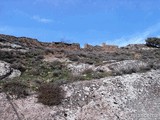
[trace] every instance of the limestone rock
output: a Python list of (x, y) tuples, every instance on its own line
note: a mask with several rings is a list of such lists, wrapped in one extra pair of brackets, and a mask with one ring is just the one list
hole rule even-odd
[(0, 79), (2, 79), (6, 77), (11, 74), (12, 70), (9, 64), (3, 61), (0, 61)]
[(7, 77), (10, 78), (19, 77), (21, 75), (21, 71), (14, 69), (13, 69), (12, 73)]
[(123, 74), (123, 72), (128, 73), (137, 72), (144, 69), (148, 69), (149, 65), (148, 64), (143, 62), (139, 60), (126, 60), (122, 61), (113, 63), (108, 66), (109, 68), (110, 69), (114, 72), (118, 73)]
[(96, 67), (93, 65), (91, 65), (83, 63), (70, 63), (72, 64), (68, 64), (68, 66), (67, 66), (70, 71), (71, 69), (71, 72), (75, 75), (81, 74), (82, 72), (88, 69), (93, 69)]
[(2, 61), (0, 61), (0, 80), (4, 79), (5, 78), (10, 78), (19, 77), (21, 74), (22, 73), (18, 70), (11, 68), (10, 64), (6, 62)]

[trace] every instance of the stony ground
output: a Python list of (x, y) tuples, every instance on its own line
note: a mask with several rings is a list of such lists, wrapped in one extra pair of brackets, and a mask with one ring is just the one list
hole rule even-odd
[(160, 116), (160, 70), (152, 70), (145, 73), (134, 73), (129, 75), (125, 75), (113, 77), (104, 78), (96, 80), (88, 81), (82, 81), (64, 85), (61, 86), (66, 92), (65, 98), (61, 105), (52, 107), (45, 106), (39, 103), (37, 103), (37, 99), (35, 94), (32, 95), (24, 99), (13, 100), (7, 99), (5, 94), (3, 93), (0, 94), (0, 112), (1, 120), (19, 120), (17, 119), (24, 120), (159, 120)]

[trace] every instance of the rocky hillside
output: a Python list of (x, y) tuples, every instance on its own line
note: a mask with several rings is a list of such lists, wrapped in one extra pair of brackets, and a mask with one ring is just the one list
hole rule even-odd
[(21, 119), (42, 120), (137, 120), (141, 119), (148, 120), (158, 120), (160, 116), (159, 114), (160, 112), (159, 104), (160, 100), (160, 70), (151, 70), (150, 72), (142, 73), (136, 73), (129, 75), (125, 75), (113, 77), (104, 78), (96, 80), (89, 81), (77, 82), (71, 84), (67, 84), (60, 86), (65, 90), (66, 94), (65, 97), (60, 105), (51, 107), (48, 107), (41, 104), (37, 103), (37, 95), (31, 95), (25, 99), (21, 99), (15, 100), (6, 99), (6, 95), (3, 93), (0, 94), (0, 102), (1, 110), (0, 115), (2, 120), (17, 120), (17, 118)]
[(147, 120), (159, 119), (160, 115), (160, 108), (158, 107), (160, 102), (160, 48), (152, 47), (142, 44), (130, 45), (120, 48), (116, 46), (109, 45), (95, 46), (88, 45), (84, 48), (80, 48), (79, 44), (74, 43), (72, 44), (60, 42), (56, 42), (48, 43), (40, 42), (36, 39), (24, 37), (18, 37), (0, 34), (0, 115), (2, 120), (20, 120), (24, 119), (51, 120), (104, 120), (127, 120), (125, 119), (134, 120), (144, 119)]

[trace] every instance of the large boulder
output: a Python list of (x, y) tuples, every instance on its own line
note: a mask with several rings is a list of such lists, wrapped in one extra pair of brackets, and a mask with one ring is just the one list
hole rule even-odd
[(17, 77), (21, 75), (21, 72), (18, 70), (16, 70), (12, 68), (11, 67), (9, 63), (2, 61), (0, 61), (0, 80), (4, 79), (5, 78), (12, 78)]
[(0, 79), (2, 79), (8, 76), (12, 73), (12, 68), (11, 70), (10, 64), (7, 63), (3, 61), (0, 61)]

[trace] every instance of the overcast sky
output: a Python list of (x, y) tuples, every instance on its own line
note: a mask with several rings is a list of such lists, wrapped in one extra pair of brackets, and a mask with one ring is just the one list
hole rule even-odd
[(8, 34), (18, 36), (24, 36), (29, 37), (36, 38), (41, 41), (52, 42), (52, 41), (77, 42), (83, 46), (83, 44), (88, 43), (94, 45), (100, 45), (101, 43), (112, 44), (123, 46), (129, 44), (140, 43), (144, 43), (145, 39), (152, 36), (160, 37), (160, 0), (0, 0), (0, 34)]

